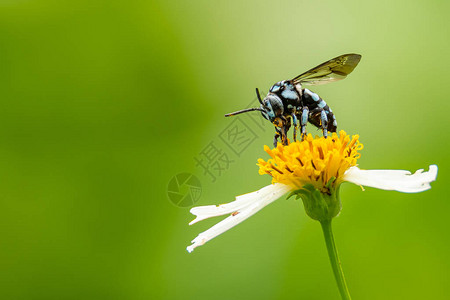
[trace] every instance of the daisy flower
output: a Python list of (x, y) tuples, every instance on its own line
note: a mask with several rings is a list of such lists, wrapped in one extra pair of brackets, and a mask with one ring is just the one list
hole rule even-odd
[(265, 146), (264, 150), (272, 157), (266, 161), (262, 159), (258, 159), (259, 175), (269, 174), (273, 180), (271, 184), (255, 192), (237, 196), (235, 201), (226, 204), (195, 207), (189, 211), (197, 217), (189, 225), (208, 218), (229, 214), (229, 216), (209, 229), (199, 234), (186, 249), (191, 252), (197, 247), (202, 245), (240, 223), (271, 203), (288, 193), (302, 200), (307, 215), (321, 223), (334, 273), (343, 299), (350, 299), (338, 258), (331, 229), (331, 220), (338, 215), (342, 207), (339, 195), (339, 187), (344, 182), (349, 182), (362, 186), (367, 186), (385, 190), (392, 190), (408, 193), (422, 192), (431, 188), (430, 182), (435, 181), (437, 174), (437, 165), (429, 165), (429, 171), (417, 170), (413, 175), (409, 171), (399, 170), (363, 170), (358, 167), (357, 162), (363, 147), (357, 134), (351, 137), (341, 130), (339, 134), (333, 133), (329, 138), (319, 137), (313, 138), (311, 134), (307, 135), (303, 141), (297, 141), (285, 146), (280, 144), (274, 149)]

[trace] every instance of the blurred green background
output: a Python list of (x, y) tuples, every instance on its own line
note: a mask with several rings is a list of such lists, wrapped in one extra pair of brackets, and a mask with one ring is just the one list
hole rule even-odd
[[(185, 249), (191, 239), (217, 222), (216, 218), (189, 227), (190, 209), (175, 206), (167, 197), (167, 185), (173, 176), (184, 171), (195, 174), (203, 184), (199, 205), (229, 203), (236, 195), (256, 190), (270, 183), (270, 177), (257, 175), (256, 158), (266, 157), (262, 144), (271, 144), (274, 130), (269, 122), (261, 127), (248, 115), (239, 120), (253, 128), (254, 140), (237, 156), (220, 138), (233, 120), (222, 117), (225, 113), (246, 107), (255, 98), (254, 87), (267, 91), (274, 82), (287, 79), (340, 54), (355, 52), (364, 55), (360, 64), (345, 81), (312, 88), (334, 109), (341, 130), (360, 135), (365, 148), (359, 161), (361, 167), (417, 170), (435, 162), (439, 167), (438, 179), (430, 191), (412, 195), (347, 185), (342, 186), (343, 211), (334, 223), (336, 241), (353, 299), (449, 299), (450, 270), (449, 197), (445, 189), (449, 166), (449, 18), (449, 1), (167, 1), (62, 1), (1, 0), (0, 10), (0, 299), (339, 299), (319, 224), (306, 216), (300, 202), (281, 199), (237, 227), (188, 254)], [(213, 181), (195, 161), (212, 142), (233, 161)], [(309, 131), (320, 134), (310, 124)]]

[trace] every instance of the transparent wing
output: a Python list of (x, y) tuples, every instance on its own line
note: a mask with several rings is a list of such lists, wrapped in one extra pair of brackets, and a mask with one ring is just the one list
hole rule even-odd
[(315, 67), (304, 73), (296, 77), (292, 80), (294, 84), (300, 83), (306, 85), (317, 85), (324, 84), (343, 79), (352, 72), (359, 62), (362, 56), (358, 54), (345, 54), (332, 59)]

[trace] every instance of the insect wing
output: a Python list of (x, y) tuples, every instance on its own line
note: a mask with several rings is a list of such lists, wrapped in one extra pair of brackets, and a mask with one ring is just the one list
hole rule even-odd
[(332, 59), (313, 68), (306, 72), (296, 77), (292, 80), (294, 84), (300, 83), (306, 85), (319, 85), (324, 84), (343, 79), (352, 72), (359, 62), (362, 56), (358, 54), (345, 54)]

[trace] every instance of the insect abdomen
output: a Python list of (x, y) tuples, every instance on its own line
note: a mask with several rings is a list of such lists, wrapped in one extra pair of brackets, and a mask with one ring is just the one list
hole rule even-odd
[(337, 122), (335, 117), (331, 109), (322, 98), (321, 98), (315, 93), (307, 89), (304, 89), (302, 95), (303, 105), (308, 107), (309, 111), (309, 122), (315, 126), (321, 128), (321, 112), (324, 111), (327, 117), (328, 122), (327, 126), (327, 130), (331, 132), (336, 132), (337, 128)]

